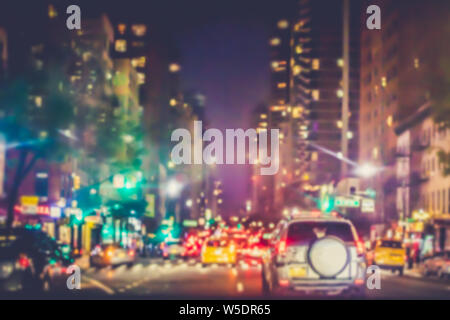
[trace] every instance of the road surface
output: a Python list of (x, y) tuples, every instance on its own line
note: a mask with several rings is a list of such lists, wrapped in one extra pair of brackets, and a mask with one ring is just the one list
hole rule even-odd
[[(142, 259), (130, 268), (123, 266), (112, 268), (108, 267), (101, 269), (90, 268), (82, 271), (82, 279), (81, 290), (73, 290), (62, 295), (69, 297), (79, 297), (92, 296), (100, 298), (112, 297), (117, 298), (172, 299), (181, 298), (195, 299), (234, 298), (242, 299), (249, 298), (264, 298), (261, 289), (260, 266), (241, 262), (235, 267), (220, 266), (214, 265), (202, 267), (200, 263), (193, 261), (164, 261), (160, 259)], [(450, 299), (450, 280), (445, 280), (434, 278), (425, 278), (408, 275), (400, 276), (382, 271), (381, 289), (367, 290), (366, 295), (367, 299)]]

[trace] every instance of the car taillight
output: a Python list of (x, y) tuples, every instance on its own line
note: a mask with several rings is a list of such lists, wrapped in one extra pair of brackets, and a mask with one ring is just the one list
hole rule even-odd
[(17, 269), (24, 270), (30, 267), (31, 263), (30, 259), (24, 254), (20, 254), (18, 259), (16, 262), (16, 267)]
[(285, 254), (286, 252), (287, 247), (286, 240), (283, 240), (278, 243), (277, 252), (279, 254)]
[(365, 255), (364, 254), (364, 245), (361, 241), (357, 240), (359, 241), (355, 241), (355, 245), (358, 257), (359, 256)]

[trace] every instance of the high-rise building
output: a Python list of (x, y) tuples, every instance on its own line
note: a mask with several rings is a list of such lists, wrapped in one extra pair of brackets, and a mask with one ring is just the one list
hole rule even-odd
[[(300, 141), (299, 167), (303, 182), (313, 185), (339, 181), (341, 174), (341, 160), (342, 156), (341, 139), (343, 133), (348, 137), (348, 158), (353, 161), (357, 160), (358, 152), (359, 86), (359, 66), (360, 6), (358, 2), (350, 1), (350, 49), (349, 66), (344, 66), (343, 53), (343, 1), (312, 0), (299, 0), (298, 14), (293, 23), (292, 31), (291, 90), (291, 104), (298, 116), (295, 125), (295, 133)], [(349, 124), (347, 133), (342, 131), (342, 100), (344, 96), (343, 83), (343, 70), (348, 67), (350, 76), (349, 85)]]
[(8, 43), (7, 38), (7, 34), (6, 30), (0, 27), (0, 84), (2, 80), (3, 81), (6, 76), (7, 65), (8, 55), (8, 46), (7, 48)]
[[(363, 6), (375, 4), (381, 8), (382, 16), (381, 30), (373, 30), (363, 29), (361, 39), (361, 81), (359, 138), (360, 142), (359, 163), (369, 163), (382, 169), (372, 177), (364, 180), (364, 186), (375, 189), (377, 193), (375, 219), (383, 221), (400, 218), (396, 208), (396, 179), (397, 137), (394, 131), (395, 124), (403, 122), (405, 118), (412, 114), (430, 98), (430, 91), (427, 87), (426, 74), (430, 71), (429, 66), (437, 60), (435, 54), (446, 51), (441, 48), (442, 25), (448, 20), (448, 5), (440, 1), (406, 1), (385, 0), (381, 1), (366, 1)], [(363, 11), (362, 18), (364, 25), (367, 15)]]
[[(6, 78), (7, 74), (7, 64), (8, 54), (7, 39), (7, 35), (6, 30), (0, 27), (0, 86)], [(6, 158), (6, 143), (4, 135), (0, 135), (0, 197), (3, 197), (4, 193), (5, 164)]]
[[(252, 205), (251, 209), (252, 213), (268, 215), (271, 211), (273, 206), (273, 176), (260, 175), (260, 168), (261, 164), (258, 163), (251, 166), (250, 178), (251, 200)], [(269, 120), (268, 118), (269, 110), (267, 106), (263, 104), (259, 104), (252, 112), (251, 121), (251, 128), (257, 128), (258, 133), (261, 130), (266, 130), (269, 125)]]

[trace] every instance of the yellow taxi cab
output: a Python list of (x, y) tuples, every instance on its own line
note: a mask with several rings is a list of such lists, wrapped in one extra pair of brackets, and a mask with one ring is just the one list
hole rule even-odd
[(406, 252), (402, 242), (403, 241), (386, 239), (377, 241), (374, 252), (373, 264), (378, 266), (383, 269), (388, 269), (394, 271), (398, 271), (400, 275), (402, 275), (406, 259)]
[(206, 241), (203, 246), (201, 254), (201, 260), (202, 266), (206, 266), (208, 264), (224, 264), (235, 265), (237, 258), (237, 252), (235, 244), (230, 239), (222, 238), (211, 238)]

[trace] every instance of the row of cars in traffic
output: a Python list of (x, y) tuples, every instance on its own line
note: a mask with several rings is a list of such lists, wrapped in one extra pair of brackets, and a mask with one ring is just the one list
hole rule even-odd
[[(223, 264), (235, 266), (238, 260), (246, 258), (259, 258), (255, 255), (258, 244), (262, 245), (261, 240), (262, 232), (260, 231), (240, 230), (236, 228), (228, 228), (220, 229), (220, 228), (213, 231), (196, 230), (192, 230), (181, 239), (169, 239), (161, 244), (163, 258), (167, 260), (180, 259), (195, 259), (201, 262), (202, 266), (206, 266), (210, 264)], [(261, 246), (261, 251), (266, 248)]]
[[(167, 260), (182, 259), (193, 259), (199, 261), (205, 267), (211, 264), (220, 264), (234, 266), (241, 260), (261, 265), (261, 281), (264, 294), (280, 296), (286, 294), (331, 295), (349, 295), (353, 297), (363, 297), (365, 292), (367, 266), (372, 265), (397, 272), (402, 276), (407, 260), (406, 250), (401, 240), (382, 239), (375, 242), (373, 248), (366, 248), (351, 221), (336, 215), (325, 215), (317, 211), (305, 211), (280, 221), (275, 228), (270, 230), (232, 227), (224, 227), (211, 230), (195, 229), (184, 233), (180, 238), (169, 237), (158, 245), (157, 255)], [(0, 229), (0, 292), (12, 292), (19, 291), (33, 294), (66, 287), (67, 269), (75, 261), (67, 245), (59, 243), (40, 230), (21, 228), (13, 229)], [(135, 263), (140, 252), (113, 243), (94, 246), (89, 256), (90, 266), (99, 268), (107, 266), (125, 265), (131, 266)], [(439, 252), (427, 258), (420, 264), (420, 270), (424, 276), (436, 275), (440, 277), (450, 277), (450, 252)]]

